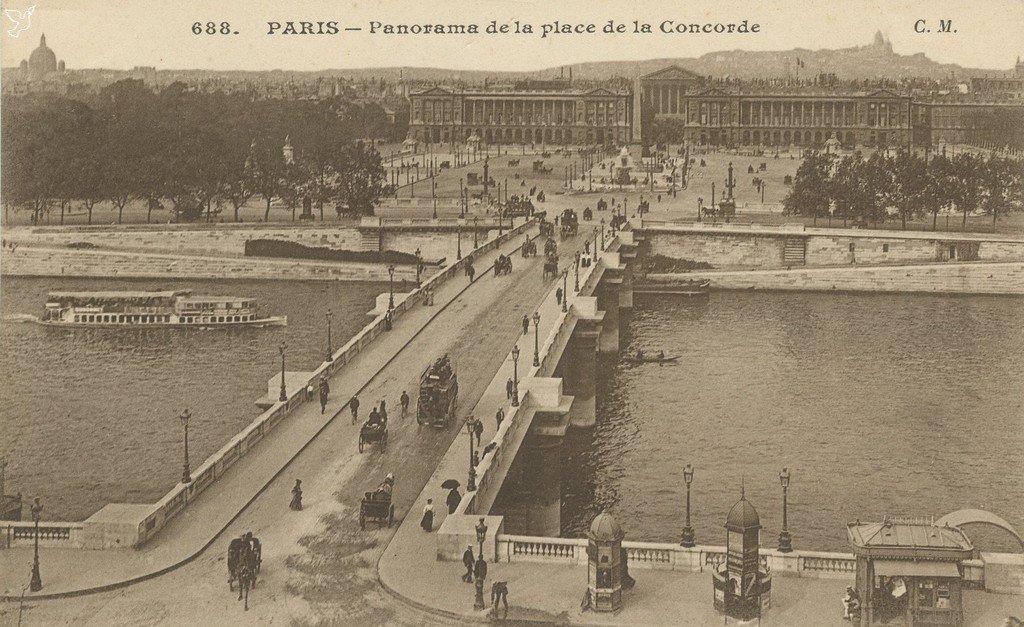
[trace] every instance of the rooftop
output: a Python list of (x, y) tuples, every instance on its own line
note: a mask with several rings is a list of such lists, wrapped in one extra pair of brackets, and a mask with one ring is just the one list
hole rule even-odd
[(848, 523), (848, 536), (855, 549), (884, 548), (900, 549), (919, 548), (962, 551), (973, 549), (971, 542), (959, 528), (946, 526), (937, 526), (928, 522), (905, 522), (898, 519), (887, 519), (883, 522), (871, 523)]

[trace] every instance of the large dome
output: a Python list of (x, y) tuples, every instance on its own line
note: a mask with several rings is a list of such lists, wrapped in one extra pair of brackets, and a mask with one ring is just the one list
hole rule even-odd
[(760, 528), (759, 516), (754, 507), (742, 496), (741, 500), (736, 503), (729, 512), (726, 524), (727, 528), (733, 530), (742, 530), (754, 528)]
[(33, 78), (41, 78), (48, 74), (57, 71), (57, 63), (56, 56), (52, 49), (48, 48), (46, 44), (45, 35), (40, 38), (40, 45), (31, 54), (29, 58), (29, 72)]
[(602, 512), (593, 520), (588, 536), (593, 540), (606, 542), (613, 541), (620, 541), (625, 535), (621, 527), (609, 513)]

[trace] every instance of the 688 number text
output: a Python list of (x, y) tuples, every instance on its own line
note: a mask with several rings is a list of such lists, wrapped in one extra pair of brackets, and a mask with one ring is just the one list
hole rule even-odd
[(239, 34), (233, 30), (229, 22), (216, 22), (210, 21), (208, 22), (197, 22), (193, 23), (191, 30), (194, 35), (218, 35)]

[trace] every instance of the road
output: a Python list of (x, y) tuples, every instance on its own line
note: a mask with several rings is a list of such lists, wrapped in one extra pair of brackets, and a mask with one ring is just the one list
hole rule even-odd
[[(361, 454), (356, 451), (357, 426), (343, 416), (332, 422), (236, 520), (211, 547), (190, 563), (160, 577), (119, 590), (63, 600), (34, 602), (24, 605), (23, 624), (129, 625), (168, 624), (322, 624), (345, 623), (412, 625), (438, 624), (437, 619), (397, 602), (377, 584), (376, 561), (395, 530), (370, 526), (360, 532), (357, 519), (360, 495), (375, 488), (388, 471), (396, 474), (396, 517), (418, 516), (421, 505), (413, 502), (486, 387), (521, 331), (520, 320), (553, 284), (541, 279), (541, 257), (524, 260), (515, 254), (513, 275), (496, 279), (490, 272), (481, 276), (375, 377), (360, 395), (364, 414), (377, 399), (388, 399), (390, 440), (386, 454), (373, 446)], [(419, 373), (440, 354), (449, 353), (461, 380), (457, 423), (442, 431), (417, 426), (413, 413), (403, 421), (399, 414), (399, 396), (404, 389), (415, 399)], [(263, 569), (247, 613), (227, 589), (224, 556), (229, 538), (251, 530), (263, 542)], [(290, 491), (296, 478), (303, 479), (305, 509), (299, 513), (289, 509)], [(18, 624), (18, 603), (0, 605), (0, 625)], [(562, 259), (570, 258), (575, 240), (561, 242)], [(493, 417), (485, 416), (485, 439), (494, 428)]]

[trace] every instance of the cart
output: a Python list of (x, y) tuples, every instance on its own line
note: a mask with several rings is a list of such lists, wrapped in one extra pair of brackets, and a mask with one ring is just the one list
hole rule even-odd
[(382, 424), (376, 425), (365, 424), (361, 427), (358, 442), (358, 449), (361, 454), (367, 444), (379, 443), (381, 452), (386, 451), (388, 436), (388, 432), (386, 423)]
[(425, 370), (421, 376), (419, 394), (419, 401), (417, 407), (417, 422), (421, 425), (429, 425), (439, 428), (445, 428), (455, 415), (458, 390), (458, 382), (456, 374), (446, 354), (437, 360)]
[(360, 528), (365, 529), (366, 520), (374, 521), (381, 525), (385, 524), (390, 528), (394, 518), (394, 505), (389, 494), (378, 492), (366, 492), (360, 504), (359, 520)]

